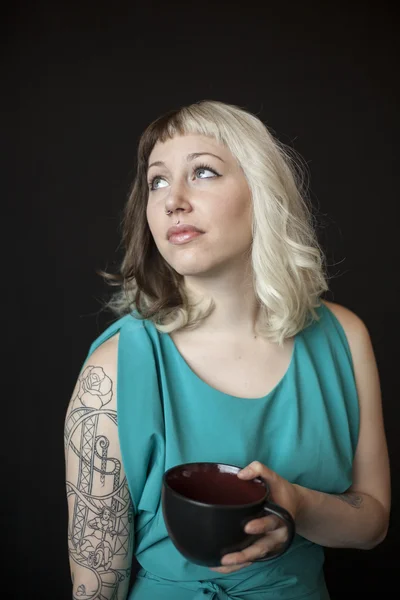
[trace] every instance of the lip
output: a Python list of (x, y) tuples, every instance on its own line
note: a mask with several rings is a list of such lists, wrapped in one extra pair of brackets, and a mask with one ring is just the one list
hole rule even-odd
[(195, 238), (204, 233), (205, 232), (199, 229), (194, 226), (185, 224), (179, 224), (181, 225), (174, 226), (168, 229), (167, 234), (167, 239), (173, 244), (183, 244), (188, 242)]

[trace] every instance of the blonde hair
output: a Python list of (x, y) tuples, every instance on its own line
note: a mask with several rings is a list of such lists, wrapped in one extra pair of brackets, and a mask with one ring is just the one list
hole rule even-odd
[(206, 299), (197, 303), (188, 297), (182, 277), (167, 264), (156, 248), (147, 224), (146, 213), (148, 189), (146, 176), (149, 156), (157, 141), (163, 142), (177, 135), (197, 134), (213, 138), (227, 147), (241, 166), (251, 191), (253, 210), (253, 239), (251, 254), (254, 288), (260, 307), (257, 327), (260, 334), (277, 343), (295, 335), (317, 317), (315, 309), (320, 303), (320, 295), (328, 289), (325, 276), (323, 255), (317, 241), (312, 215), (308, 203), (303, 172), (292, 152), (276, 139), (258, 117), (238, 107), (215, 101), (202, 101), (164, 115), (152, 123), (143, 134), (139, 143), (137, 174), (125, 211), (123, 238), (126, 250), (119, 275), (107, 277), (123, 289), (109, 303), (119, 315), (136, 310), (140, 317), (151, 319), (160, 331), (170, 332), (183, 327), (195, 327), (213, 311), (213, 303)]

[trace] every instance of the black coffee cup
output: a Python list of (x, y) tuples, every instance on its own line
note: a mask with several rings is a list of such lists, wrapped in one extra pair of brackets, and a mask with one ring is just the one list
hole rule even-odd
[(188, 560), (199, 565), (211, 567), (221, 566), (221, 560), (224, 555), (242, 550), (263, 536), (244, 532), (244, 527), (249, 521), (268, 515), (275, 515), (287, 524), (288, 536), (286, 541), (277, 551), (257, 560), (264, 561), (276, 558), (284, 553), (291, 545), (295, 532), (295, 526), (292, 516), (282, 507), (271, 502), (269, 486), (263, 479), (244, 480), (237, 478), (237, 473), (242, 469), (238, 466), (207, 462), (179, 464), (163, 474), (162, 497), (162, 509), (168, 533), (177, 550)]

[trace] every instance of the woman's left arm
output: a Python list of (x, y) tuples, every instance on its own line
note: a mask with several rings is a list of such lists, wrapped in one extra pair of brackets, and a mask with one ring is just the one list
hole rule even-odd
[(327, 547), (343, 547), (369, 549), (382, 542), (387, 533), (390, 509), (390, 478), (389, 463), (383, 419), (379, 376), (370, 336), (364, 324), (355, 314), (343, 307), (332, 303), (326, 303), (341, 323), (347, 336), (352, 356), (359, 401), (360, 419), (359, 438), (353, 464), (352, 486), (342, 495), (333, 495), (319, 492), (295, 485), (299, 495), (299, 501), (296, 517), (296, 528), (298, 533), (309, 540)]
[[(260, 476), (268, 480), (274, 502), (286, 508), (295, 520), (297, 533), (309, 540), (326, 547), (371, 549), (383, 541), (387, 533), (390, 510), (390, 470), (383, 419), (379, 375), (370, 336), (364, 324), (354, 313), (339, 305), (325, 302), (341, 323), (346, 334), (352, 355), (359, 402), (360, 418), (359, 438), (353, 463), (352, 485), (345, 493), (338, 495), (315, 491), (289, 482), (257, 461), (252, 463), (241, 472), (240, 476), (247, 480)], [(225, 573), (233, 572), (249, 565), (253, 561), (276, 549), (286, 538), (286, 528), (276, 517), (271, 516), (249, 522), (245, 531), (265, 535), (242, 552), (224, 556), (222, 562), (224, 566), (213, 570)]]

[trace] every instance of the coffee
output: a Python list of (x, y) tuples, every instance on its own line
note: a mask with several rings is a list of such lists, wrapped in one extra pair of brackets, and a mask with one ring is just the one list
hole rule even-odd
[(192, 500), (206, 504), (221, 505), (237, 505), (248, 504), (262, 500), (266, 493), (265, 486), (259, 481), (252, 480), (248, 481), (239, 479), (236, 473), (228, 472), (217, 472), (211, 471), (182, 471), (178, 476), (169, 478), (168, 482), (171, 488), (176, 492)]

